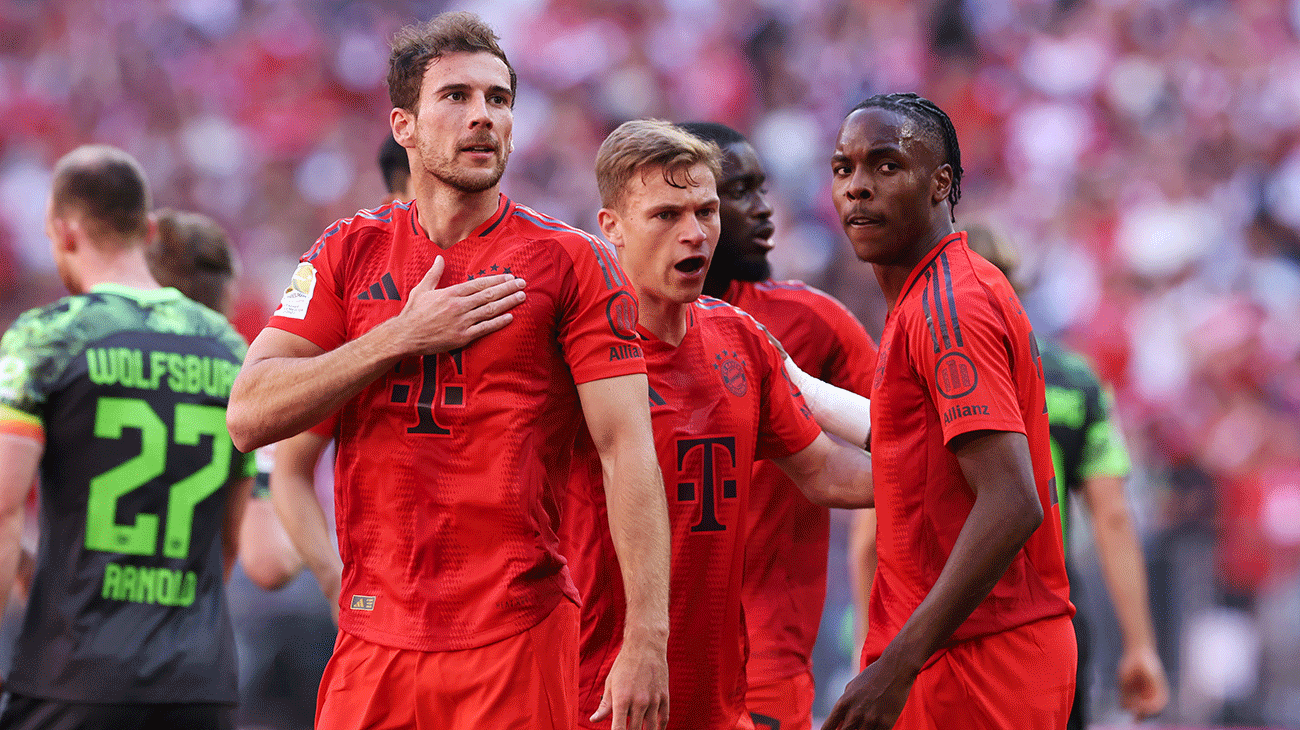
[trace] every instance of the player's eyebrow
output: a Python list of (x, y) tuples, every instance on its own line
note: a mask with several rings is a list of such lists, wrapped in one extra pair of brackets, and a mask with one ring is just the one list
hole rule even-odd
[(649, 217), (653, 217), (663, 212), (680, 212), (684, 210), (685, 206), (681, 204), (664, 203), (652, 207), (648, 212)]
[[(454, 91), (467, 92), (473, 91), (475, 87), (472, 84), (464, 82), (451, 82), (437, 88), (435, 93), (440, 96)], [(512, 95), (509, 88), (495, 84), (488, 87), (485, 92), (485, 96), (501, 95), (510, 99)]]

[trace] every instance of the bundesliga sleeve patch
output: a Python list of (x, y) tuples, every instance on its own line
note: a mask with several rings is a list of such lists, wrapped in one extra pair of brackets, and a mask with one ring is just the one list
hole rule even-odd
[(316, 270), (310, 262), (301, 262), (296, 268), (279, 306), (274, 314), (278, 316), (297, 319), (304, 319), (314, 292), (316, 281)]

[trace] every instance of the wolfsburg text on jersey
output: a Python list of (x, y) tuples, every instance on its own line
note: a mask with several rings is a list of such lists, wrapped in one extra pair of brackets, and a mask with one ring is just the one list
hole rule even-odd
[(226, 398), (229, 394), (234, 380), (239, 370), (239, 366), (224, 359), (161, 351), (148, 351), (126, 347), (88, 348), (86, 355), (90, 380), (97, 385), (109, 385), (118, 384), (124, 387), (147, 390), (157, 390), (165, 383), (167, 388), (176, 393), (203, 393), (209, 396)]

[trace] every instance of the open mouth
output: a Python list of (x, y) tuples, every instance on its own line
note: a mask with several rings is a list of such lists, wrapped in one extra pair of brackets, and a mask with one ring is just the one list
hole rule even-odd
[(497, 146), (493, 143), (489, 141), (478, 141), (465, 145), (461, 147), (461, 151), (482, 154), (488, 154), (495, 153)]
[(697, 273), (705, 267), (707, 263), (707, 258), (701, 255), (689, 257), (679, 262), (675, 265), (675, 269), (686, 274), (693, 274)]
[(883, 219), (879, 217), (861, 214), (856, 214), (844, 219), (847, 225), (855, 227), (862, 227), (883, 224)]

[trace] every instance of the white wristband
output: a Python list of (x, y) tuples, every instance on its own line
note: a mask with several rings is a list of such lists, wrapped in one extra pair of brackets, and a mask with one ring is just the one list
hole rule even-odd
[(870, 400), (857, 394), (822, 381), (802, 371), (787, 355), (784, 362), (787, 373), (802, 394), (815, 419), (822, 429), (852, 444), (865, 448), (870, 432)]

